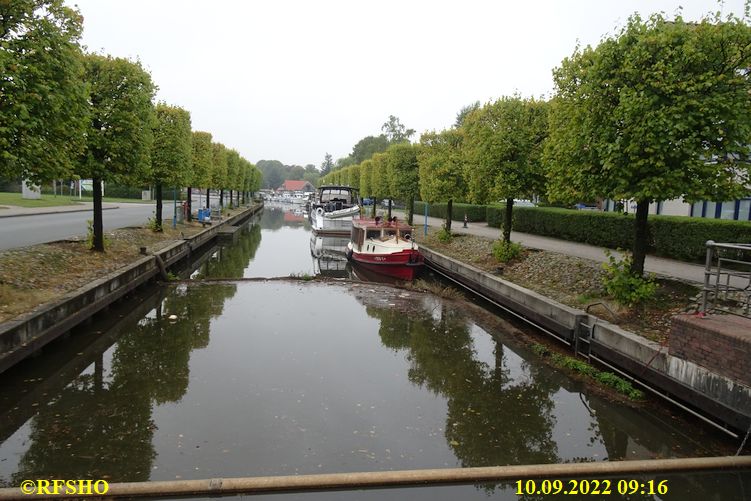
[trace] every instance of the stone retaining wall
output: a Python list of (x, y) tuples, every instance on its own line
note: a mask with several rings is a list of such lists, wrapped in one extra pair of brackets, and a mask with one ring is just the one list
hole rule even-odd
[(689, 360), (716, 373), (723, 375), (747, 386), (751, 386), (751, 319), (730, 315), (714, 315), (703, 318), (691, 315), (679, 315), (674, 317), (670, 336), (669, 347), (670, 354), (684, 360)]
[[(732, 322), (723, 324), (725, 331), (734, 333), (721, 338), (716, 333), (705, 328), (715, 323), (683, 317), (678, 320), (682, 335), (670, 336), (676, 339), (675, 350), (651, 341), (608, 322), (592, 316), (454, 259), (421, 246), (427, 265), (471, 290), (484, 296), (569, 344), (572, 348), (579, 347), (579, 351), (649, 386), (670, 400), (737, 431), (744, 433), (751, 424), (751, 386), (747, 382), (751, 378), (749, 349), (751, 333), (747, 327), (739, 326)], [(697, 322), (703, 329), (695, 329)], [(745, 335), (741, 335), (739, 329), (744, 329)], [(730, 368), (731, 363), (739, 366)]]

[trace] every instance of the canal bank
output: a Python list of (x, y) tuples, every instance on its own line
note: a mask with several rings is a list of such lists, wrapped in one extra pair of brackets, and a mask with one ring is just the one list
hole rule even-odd
[(218, 239), (234, 232), (231, 228), (238, 227), (263, 208), (261, 203), (232, 216), (218, 224), (213, 225), (197, 234), (175, 242), (120, 269), (65, 295), (61, 298), (39, 306), (27, 313), (0, 324), (0, 374), (6, 370), (73, 328), (127, 295), (136, 288), (159, 278), (165, 279), (169, 269)]
[[(744, 435), (751, 426), (751, 387), (715, 367), (736, 351), (742, 352), (748, 348), (742, 341), (728, 340), (730, 350), (711, 358), (703, 349), (704, 356), (698, 360), (685, 350), (679, 352), (639, 336), (581, 310), (567, 306), (542, 295), (455, 259), (422, 246), (428, 267), (522, 320), (529, 323), (568, 346), (575, 353), (609, 368), (635, 381), (653, 393), (736, 437)], [(678, 327), (694, 323), (690, 319), (680, 318), (677, 322)]]
[[(98, 315), (35, 356), (5, 372), (0, 390), (0, 486), (13, 487), (28, 478), (105, 478), (109, 483), (222, 478), (455, 468), (721, 456), (734, 455), (738, 443), (649, 399), (640, 403), (624, 402), (542, 361), (526, 341), (535, 329), (511, 324), (504, 315), (485, 305), (372, 283), (282, 279), (306, 274), (333, 277), (340, 255), (325, 245), (320, 250), (304, 219), (269, 206), (240, 230), (235, 242), (200, 250), (179, 274), (194, 280), (150, 285)], [(632, 476), (641, 483), (666, 481), (671, 499), (741, 499), (751, 488), (746, 472), (715, 471), (706, 473), (648, 473)], [(513, 482), (492, 482), (473, 485), (305, 494), (310, 500), (359, 499), (519, 499)]]

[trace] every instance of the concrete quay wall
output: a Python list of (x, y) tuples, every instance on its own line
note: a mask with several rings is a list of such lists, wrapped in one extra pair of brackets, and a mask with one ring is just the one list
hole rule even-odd
[(575, 351), (605, 365), (627, 377), (636, 381), (685, 410), (710, 420), (715, 424), (731, 432), (745, 433), (751, 424), (751, 388), (739, 381), (703, 366), (695, 361), (670, 354), (668, 348), (577, 309), (563, 304), (462, 262), (421, 246), (428, 267), (495, 303), (568, 345)]
[(169, 245), (152, 255), (146, 256), (118, 270), (92, 282), (53, 301), (41, 305), (27, 313), (0, 324), (0, 374), (6, 370), (81, 323), (121, 298), (134, 289), (152, 280), (160, 274), (157, 257), (168, 267), (191, 255), (193, 251), (213, 241), (223, 227), (240, 225), (264, 206), (260, 205), (248, 209), (227, 219), (220, 224), (214, 225), (195, 235)]

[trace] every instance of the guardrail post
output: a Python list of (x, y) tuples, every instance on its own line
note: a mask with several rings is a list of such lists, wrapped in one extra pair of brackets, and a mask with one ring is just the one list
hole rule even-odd
[(704, 285), (702, 295), (702, 300), (700, 312), (700, 316), (705, 316), (707, 309), (707, 299), (711, 276), (712, 274), (712, 261), (714, 250), (714, 246), (715, 242), (709, 239), (706, 243), (707, 250), (706, 255), (704, 278)]

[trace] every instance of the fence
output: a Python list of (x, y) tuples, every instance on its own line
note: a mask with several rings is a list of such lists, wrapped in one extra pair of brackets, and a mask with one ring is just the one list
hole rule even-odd
[(706, 260), (705, 275), (700, 313), (705, 314), (711, 311), (722, 311), (747, 317), (751, 317), (751, 244), (727, 243), (716, 243), (710, 240), (706, 242)]

